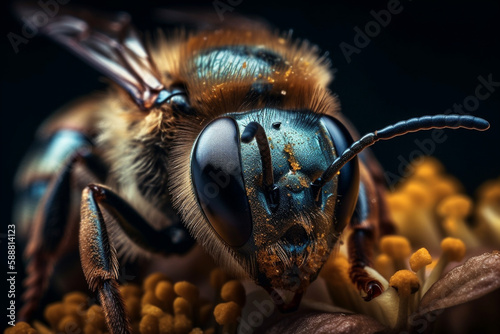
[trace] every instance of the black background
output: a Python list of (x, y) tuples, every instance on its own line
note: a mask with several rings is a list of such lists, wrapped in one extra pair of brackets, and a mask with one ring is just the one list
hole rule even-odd
[[(282, 31), (292, 29), (295, 37), (308, 40), (317, 45), (332, 59), (336, 77), (330, 88), (339, 96), (343, 111), (362, 134), (400, 120), (421, 115), (443, 113), (455, 103), (461, 104), (466, 96), (473, 95), (480, 75), (486, 78), (490, 73), (495, 81), (500, 82), (500, 37), (500, 3), (496, 1), (401, 1), (402, 13), (391, 16), (391, 22), (358, 54), (353, 54), (351, 63), (347, 63), (339, 47), (341, 41), (353, 45), (356, 25), (363, 30), (367, 23), (374, 20), (370, 12), (386, 9), (388, 1), (336, 1), (328, 4), (315, 1), (257, 1), (243, 0), (234, 9), (235, 14), (261, 16)], [(21, 33), (21, 25), (14, 19), (9, 7), (11, 3), (4, 0), (2, 14), (1, 53), (2, 57), (1, 82), (1, 190), (2, 225), (9, 224), (13, 198), (12, 182), (14, 173), (40, 122), (56, 109), (74, 98), (104, 87), (99, 74), (63, 49), (42, 37), (32, 38), (15, 53), (7, 38), (7, 32)], [(447, 170), (462, 181), (470, 195), (483, 181), (500, 176), (499, 144), (500, 140), (500, 87), (471, 114), (489, 119), (492, 129), (483, 133), (460, 130), (447, 132), (448, 140), (436, 146), (434, 155), (443, 162)], [(211, 15), (216, 15), (212, 0), (175, 2), (171, 1), (92, 1), (84, 2), (96, 8), (129, 11), (140, 29), (154, 31), (156, 24), (150, 20), (152, 8), (203, 6)], [(373, 149), (386, 171), (397, 174), (401, 156), (406, 160), (417, 147), (413, 141), (430, 138), (430, 134), (424, 132), (377, 144)], [(83, 3), (75, 0), (69, 3)]]

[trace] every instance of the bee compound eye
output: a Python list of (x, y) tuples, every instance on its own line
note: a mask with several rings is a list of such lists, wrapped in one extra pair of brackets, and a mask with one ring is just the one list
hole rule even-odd
[(231, 247), (239, 247), (245, 244), (250, 237), (252, 230), (252, 219), (241, 168), (240, 145), (239, 133), (236, 122), (232, 119), (227, 117), (214, 120), (204, 129), (198, 137), (191, 155), (191, 177), (198, 202), (207, 219), (220, 238)]
[(193, 111), (189, 103), (188, 96), (186, 90), (182, 88), (174, 88), (170, 90), (164, 90), (160, 91), (156, 100), (156, 105), (160, 105), (164, 103), (168, 104), (175, 110), (182, 113), (187, 114), (193, 114)]
[[(338, 229), (343, 229), (351, 218), (356, 204), (359, 190), (359, 164), (358, 157), (355, 157), (343, 167), (340, 171), (337, 188), (337, 198), (339, 199), (336, 205), (335, 212), (338, 226), (335, 227)], [(328, 116), (322, 116), (321, 121), (326, 128), (335, 147), (337, 156), (340, 156), (354, 141), (349, 131), (341, 121), (335, 118)]]

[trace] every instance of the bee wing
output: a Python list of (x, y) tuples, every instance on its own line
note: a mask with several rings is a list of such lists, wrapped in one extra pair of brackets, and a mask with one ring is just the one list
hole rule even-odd
[[(127, 13), (119, 12), (111, 15), (82, 9), (75, 9), (61, 8), (60, 13), (56, 16), (49, 19), (48, 23), (39, 28), (40, 32), (63, 45), (85, 61), (92, 65), (127, 91), (142, 109), (148, 109), (153, 105), (159, 93), (164, 87), (160, 80), (160, 75), (149, 54), (134, 28), (130, 24), (130, 17)], [(24, 20), (36, 15), (33, 8), (24, 6), (18, 9)]]

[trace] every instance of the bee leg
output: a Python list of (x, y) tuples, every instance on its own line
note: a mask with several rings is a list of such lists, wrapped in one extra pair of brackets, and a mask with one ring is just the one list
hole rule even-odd
[(348, 252), (351, 265), (349, 275), (351, 280), (363, 294), (363, 298), (368, 301), (380, 295), (383, 291), (383, 286), (379, 281), (370, 276), (364, 268), (371, 265), (372, 252), (378, 231), (379, 213), (379, 201), (377, 189), (366, 169), (362, 164), (360, 169), (361, 177), (360, 189), (355, 211), (351, 220), (350, 224), (352, 231), (348, 241)]
[(72, 182), (72, 176), (76, 162), (81, 162), (94, 171), (91, 176), (94, 180), (105, 176), (104, 166), (89, 148), (76, 153), (68, 159), (60, 172), (50, 184), (34, 216), (33, 230), (26, 248), (25, 255), (29, 260), (26, 270), (28, 275), (24, 283), (26, 287), (22, 297), (24, 304), (19, 313), (19, 319), (28, 321), (38, 309), (43, 296), (48, 287), (52, 271), (61, 255), (70, 252), (76, 239), (77, 221), (76, 217), (72, 217), (70, 195), (74, 186)]
[(375, 185), (376, 197), (378, 199), (379, 207), (379, 222), (378, 226), (380, 235), (382, 236), (396, 233), (396, 229), (393, 221), (390, 215), (386, 200), (385, 200), (387, 191), (388, 183), (382, 167), (374, 156), (372, 151), (368, 149), (362, 152), (364, 154), (363, 158), (366, 166)]
[(149, 251), (166, 255), (185, 253), (192, 248), (195, 242), (189, 235), (185, 228), (175, 225), (160, 231), (155, 230), (140, 214), (123, 199), (107, 187), (95, 184), (89, 184), (82, 192), (80, 232), (79, 239), (81, 262), (85, 277), (92, 291), (97, 291), (105, 313), (107, 324), (112, 333), (128, 333), (130, 328), (124, 307), (123, 301), (117, 288), (118, 270), (118, 263), (115, 249), (109, 239), (106, 224), (101, 209), (110, 214), (118, 226), (135, 244)]
[(97, 203), (100, 197), (99, 191), (92, 186), (88, 186), (83, 190), (81, 206), (81, 215), (79, 243), (82, 268), (90, 289), (95, 292), (97, 291), (100, 302), (102, 306), (110, 333), (131, 333), (131, 328), (130, 323), (126, 314), (123, 300), (118, 289), (118, 276), (119, 266), (115, 249), (110, 243), (106, 225), (101, 211)]

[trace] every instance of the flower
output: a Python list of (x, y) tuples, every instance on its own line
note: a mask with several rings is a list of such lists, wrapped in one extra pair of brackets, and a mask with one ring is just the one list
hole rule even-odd
[[(379, 241), (373, 267), (364, 267), (368, 273), (382, 283), (385, 292), (368, 302), (364, 301), (359, 292), (349, 279), (349, 264), (345, 245), (332, 254), (324, 266), (317, 281), (324, 286), (330, 301), (322, 302), (304, 298), (301, 309), (291, 314), (279, 314), (266, 292), (247, 283), (232, 279), (219, 269), (213, 270), (210, 280), (216, 298), (211, 302), (200, 299), (198, 288), (189, 282), (173, 282), (162, 274), (153, 274), (144, 280), (142, 287), (131, 284), (122, 286), (121, 290), (135, 333), (308, 333), (353, 333), (404, 332), (417, 333), (444, 332), (496, 332), (500, 325), (500, 212), (500, 179), (487, 182), (480, 188), (476, 204), (468, 197), (460, 193), (462, 187), (458, 181), (445, 174), (443, 168), (436, 160), (428, 159), (414, 167), (415, 172), (387, 197), (398, 234), (382, 237)], [(80, 293), (70, 293), (60, 302), (49, 305), (45, 310), (46, 325), (36, 321), (32, 326), (26, 323), (19, 323), (4, 333), (54, 333), (70, 326), (78, 326), (86, 333), (104, 333), (106, 329), (102, 309), (97, 305), (90, 305), (86, 296)], [(472, 214), (474, 225), (467, 219)]]

